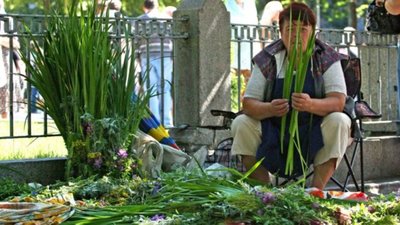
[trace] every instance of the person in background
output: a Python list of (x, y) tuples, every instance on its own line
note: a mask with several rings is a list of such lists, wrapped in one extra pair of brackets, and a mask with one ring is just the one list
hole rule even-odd
[(262, 29), (261, 34), (262, 39), (266, 40), (266, 42), (261, 42), (261, 45), (263, 49), (267, 43), (268, 44), (272, 42), (274, 40), (278, 38), (272, 35), (279, 32), (277, 32), (277, 27), (279, 23), (279, 13), (283, 10), (283, 6), (281, 2), (273, 0), (267, 3), (264, 8), (262, 16), (259, 22), (261, 26), (273, 26), (273, 32), (271, 32), (270, 27), (267, 32), (265, 29)]
[[(293, 49), (297, 34), (298, 18), (302, 21), (299, 28), (301, 43), (299, 50), (304, 52), (308, 41), (314, 33), (316, 28), (316, 17), (312, 10), (304, 3), (293, 2), (280, 13), (279, 24), (281, 39), (270, 44), (253, 58), (254, 66), (243, 100), (243, 113), (234, 119), (231, 130), (233, 137), (232, 154), (240, 155), (247, 171), (259, 160), (264, 158), (261, 165), (252, 173), (251, 177), (265, 183), (270, 183), (269, 172), (283, 174), (286, 164), (288, 135), (285, 135), (284, 145), (282, 147), (280, 140), (281, 118), (285, 115), (290, 115), (293, 109), (299, 111), (299, 132), (302, 154), (308, 165), (314, 164), (314, 174), (312, 182), (313, 187), (323, 189), (336, 169), (345, 152), (350, 140), (351, 119), (343, 111), (346, 99), (346, 85), (338, 53), (331, 47), (319, 40), (315, 39), (313, 55), (308, 65), (304, 88), (302, 93), (292, 93), (290, 99), (282, 99), (283, 81), (288, 63), (288, 55)], [(302, 175), (300, 158), (296, 152), (293, 175)], [(315, 82), (323, 85), (322, 96), (317, 96)], [(295, 68), (299, 66), (295, 61)], [(310, 65), (319, 65), (317, 68)]]
[(396, 15), (400, 15), (400, 0), (376, 0), (376, 4), (377, 6), (381, 6), (385, 7), (385, 8), (389, 14)]
[[(166, 128), (173, 127), (173, 114), (172, 85), (172, 71), (173, 67), (172, 54), (172, 40), (169, 38), (160, 39), (156, 33), (151, 35), (149, 39), (143, 38), (139, 43), (138, 53), (140, 59), (142, 78), (145, 82), (142, 86), (143, 90), (151, 90), (154, 94), (149, 101), (149, 106), (151, 111), (155, 116)], [(166, 15), (159, 11), (159, 6), (157, 0), (144, 0), (143, 7), (144, 14), (143, 14), (137, 18), (143, 20), (153, 18), (165, 19)]]
[[(35, 86), (31, 85), (30, 100), (30, 112), (33, 113), (40, 113), (40, 111), (38, 111), (37, 104), (40, 98), (41, 98), (40, 94)], [(36, 54), (35, 56), (31, 50), (30, 55), (30, 62), (33, 67), (35, 67), (35, 60)], [(32, 49), (37, 48), (32, 40), (30, 43), (30, 49)], [(43, 49), (39, 47), (39, 51), (43, 53)]]
[[(7, 109), (8, 105), (7, 104), (9, 100), (9, 91), (8, 93), (9, 86), (8, 82), (10, 79), (11, 71), (12, 63), (10, 66), (10, 57), (12, 57), (13, 50), (18, 50), (20, 47), (18, 39), (14, 36), (13, 45), (14, 46), (10, 46), (10, 37), (4, 36), (5, 32), (5, 23), (2, 21), (0, 21), (0, 79), (0, 108), (1, 118), (6, 119), (7, 117)], [(0, 14), (6, 14), (4, 0), (0, 0)]]
[(26, 67), (25, 64), (21, 59), (18, 52), (15, 50), (13, 50), (12, 54), (14, 66), (15, 70), (14, 71), (15, 76), (13, 77), (14, 81), (13, 83), (14, 85), (14, 100), (16, 103), (17, 109), (15, 111), (20, 112), (23, 107), (23, 104), (24, 94), (26, 90), (26, 81), (24, 80), (22, 75), (26, 75), (25, 74)]
[[(251, 74), (251, 59), (255, 54), (261, 50), (260, 45), (248, 41), (250, 37), (247, 37), (247, 33), (245, 30), (244, 35), (241, 42), (232, 42), (231, 46), (231, 50), (233, 55), (231, 62), (231, 68), (239, 75), (243, 75), (245, 80), (246, 85)], [(256, 6), (254, 0), (227, 0), (226, 4), (226, 8), (230, 15), (230, 24), (247, 25), (258, 25), (258, 19)], [(238, 52), (239, 48), (240, 44), (240, 52)]]
[[(4, 59), (3, 57), (7, 57), (7, 53), (5, 56), (3, 53), (3, 45), (0, 45), (0, 111), (2, 120), (7, 118), (7, 109), (8, 89), (8, 66), (8, 62), (7, 58)], [(6, 13), (3, 0), (0, 0), (0, 14), (6, 14)], [(0, 34), (4, 34), (4, 23), (2, 20), (0, 23)], [(2, 42), (5, 37), (0, 37)]]
[(119, 17), (121, 13), (122, 3), (120, 0), (98, 0), (96, 12), (98, 16), (105, 16), (108, 10), (108, 12), (110, 17)]
[(166, 18), (173, 18), (173, 14), (177, 9), (176, 7), (172, 6), (167, 6), (163, 9), (163, 13), (168, 17)]

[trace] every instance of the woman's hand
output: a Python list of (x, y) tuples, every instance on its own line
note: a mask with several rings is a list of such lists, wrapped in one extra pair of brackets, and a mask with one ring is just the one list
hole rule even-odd
[(311, 98), (308, 94), (304, 93), (292, 93), (292, 108), (298, 111), (304, 111), (309, 112), (312, 107), (313, 102)]
[(279, 117), (281, 117), (288, 113), (289, 109), (289, 104), (287, 99), (275, 99), (271, 101), (270, 107), (270, 111), (272, 115)]
[(346, 99), (346, 95), (342, 93), (334, 92), (326, 93), (325, 98), (312, 98), (306, 93), (292, 93), (291, 101), (292, 108), (298, 111), (312, 113), (320, 116), (324, 116), (332, 112), (342, 112), (345, 104)]
[(251, 98), (246, 98), (246, 96), (243, 100), (243, 113), (255, 119), (260, 120), (267, 118), (274, 117), (281, 117), (288, 113), (289, 111), (289, 104), (287, 99), (275, 99), (270, 102), (263, 102), (259, 100)]

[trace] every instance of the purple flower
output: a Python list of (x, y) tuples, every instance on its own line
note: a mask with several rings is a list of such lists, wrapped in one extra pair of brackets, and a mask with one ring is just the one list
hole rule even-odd
[(126, 150), (124, 149), (119, 149), (118, 154), (117, 152), (117, 156), (123, 159), (128, 157), (128, 154)]
[(268, 204), (272, 203), (276, 201), (276, 198), (274, 194), (269, 192), (266, 193), (265, 192), (262, 198), (263, 199), (261, 199), (264, 204)]
[(153, 188), (152, 193), (153, 196), (157, 194), (159, 191), (161, 187), (161, 184), (157, 182), (157, 184), (156, 182)]
[(152, 216), (150, 220), (153, 221), (158, 221), (163, 220), (167, 217), (165, 215), (161, 214), (157, 214), (153, 216), (153, 218)]
[(92, 124), (88, 122), (83, 124), (84, 131), (86, 135), (89, 135), (93, 133), (93, 124)]
[(102, 165), (103, 161), (101, 158), (96, 158), (94, 161), (94, 166), (96, 169), (100, 169)]

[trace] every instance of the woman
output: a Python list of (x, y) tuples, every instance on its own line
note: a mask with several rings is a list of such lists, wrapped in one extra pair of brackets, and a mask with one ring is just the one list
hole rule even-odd
[[(312, 186), (323, 189), (335, 170), (346, 150), (350, 135), (351, 119), (343, 112), (346, 96), (346, 86), (340, 62), (339, 54), (332, 48), (317, 39), (313, 45), (314, 51), (308, 63), (307, 74), (304, 87), (301, 93), (292, 92), (291, 97), (287, 99), (282, 98), (283, 81), (288, 63), (288, 56), (294, 48), (305, 53), (307, 43), (315, 34), (316, 20), (315, 15), (309, 7), (302, 3), (293, 2), (281, 12), (279, 18), (279, 27), (282, 38), (270, 44), (253, 58), (254, 68), (245, 93), (243, 103), (243, 114), (235, 118), (232, 125), (232, 131), (234, 139), (232, 150), (233, 154), (241, 155), (246, 169), (250, 169), (257, 161), (263, 158), (262, 165), (258, 167), (251, 177), (266, 183), (270, 183), (269, 172), (285, 176), (284, 170), (287, 158), (288, 127), (285, 128), (286, 134), (283, 147), (280, 142), (281, 117), (291, 114), (293, 109), (299, 111), (299, 124), (301, 151), (307, 165), (314, 164), (314, 174)], [(295, 162), (293, 175), (299, 176), (303, 172), (298, 154)], [(296, 37), (300, 38), (301, 45), (295, 45)], [(295, 68), (299, 67), (299, 62), (295, 62)]]

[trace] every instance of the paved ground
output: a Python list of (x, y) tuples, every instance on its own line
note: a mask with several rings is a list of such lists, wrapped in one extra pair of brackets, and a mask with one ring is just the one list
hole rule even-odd
[[(400, 177), (392, 177), (390, 178), (382, 178), (371, 180), (369, 180), (365, 181), (365, 193), (366, 193), (371, 196), (383, 194), (395, 193), (399, 193), (400, 195)], [(335, 185), (330, 183), (327, 185), (327, 189), (331, 189), (336, 190), (338, 187)], [(354, 185), (350, 184), (349, 183), (348, 187), (350, 191), (356, 191)]]
[(384, 178), (373, 180), (366, 181), (365, 186), (365, 192), (372, 194), (387, 194), (395, 192), (396, 193), (400, 194), (400, 177), (395, 177), (391, 178)]

